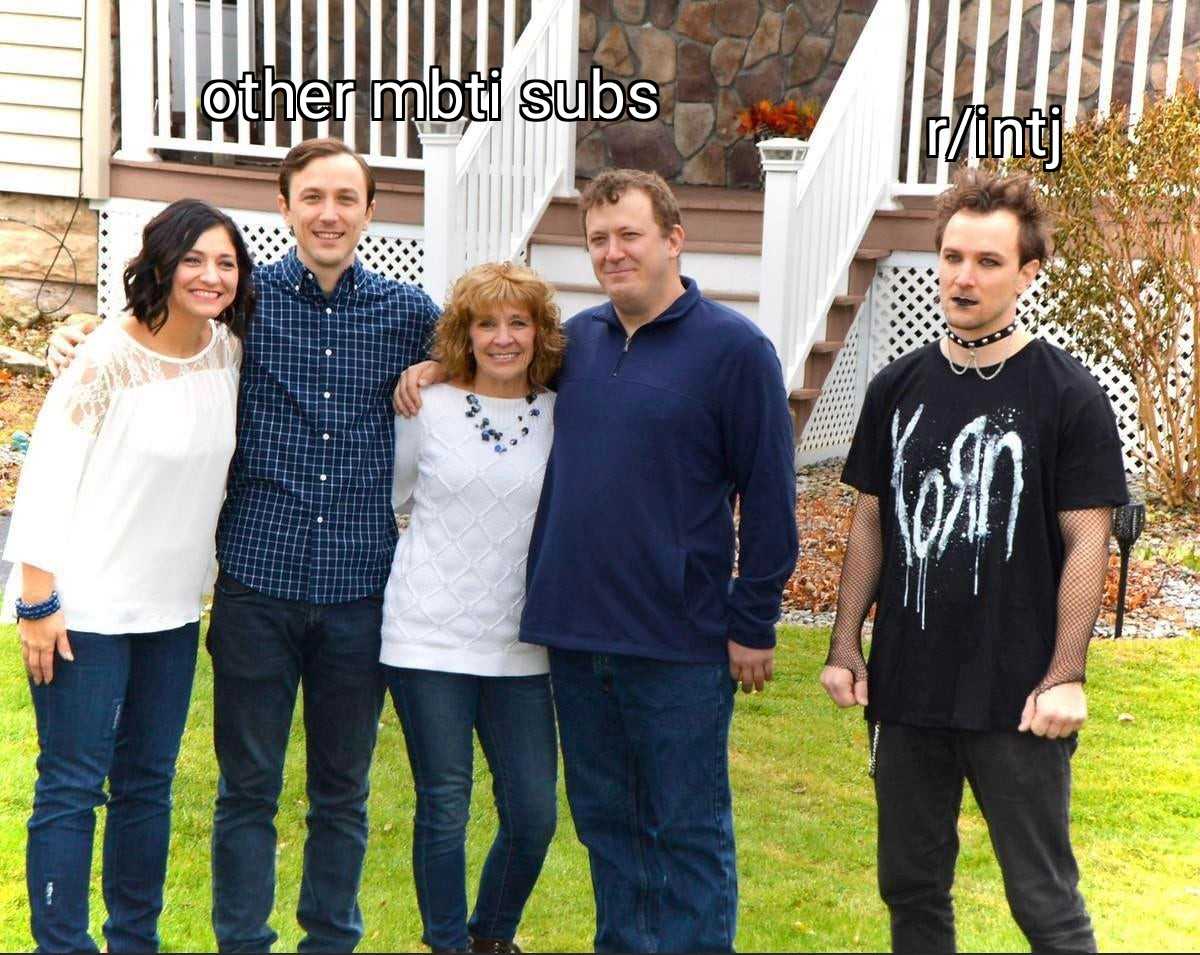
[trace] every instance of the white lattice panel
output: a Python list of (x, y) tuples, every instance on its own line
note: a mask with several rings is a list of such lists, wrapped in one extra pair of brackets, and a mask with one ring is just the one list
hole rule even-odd
[[(107, 318), (119, 313), (125, 305), (122, 276), (125, 265), (140, 249), (142, 231), (146, 223), (164, 207), (165, 203), (123, 199), (112, 199), (95, 204), (99, 219), (97, 298), (99, 313)], [(358, 254), (367, 268), (386, 277), (415, 284), (422, 284), (423, 241), (421, 227), (374, 222), (359, 243)], [(257, 264), (268, 264), (282, 258), (292, 246), (293, 240), (280, 215), (245, 210), (223, 209), (241, 229), (251, 255)]]
[(863, 383), (862, 346), (866, 344), (866, 336), (860, 334), (860, 325), (869, 322), (869, 305), (865, 303), (848, 333), (844, 344), (837, 354), (807, 423), (802, 438), (797, 447), (797, 463), (802, 465), (845, 454), (848, 450), (856, 427)]
[[(936, 258), (932, 253), (906, 253), (894, 255), (880, 264), (872, 287), (871, 346), (867, 370), (872, 376), (884, 366), (907, 352), (935, 340), (943, 333), (944, 321), (938, 302)], [(1037, 325), (1039, 336), (1067, 350), (1084, 361), (1105, 390), (1113, 406), (1124, 448), (1127, 472), (1136, 473), (1142, 468), (1131, 452), (1143, 441), (1137, 414), (1137, 396), (1132, 381), (1108, 362), (1095, 363), (1087, 361), (1069, 331), (1057, 325), (1038, 322), (1046, 310), (1045, 277), (1042, 272), (1018, 305), (1018, 316)], [(1186, 369), (1193, 345), (1188, 336), (1181, 359), (1181, 368)]]

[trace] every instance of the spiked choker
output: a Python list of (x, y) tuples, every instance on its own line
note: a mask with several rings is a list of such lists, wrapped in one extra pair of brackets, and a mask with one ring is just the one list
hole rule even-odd
[(976, 349), (996, 342), (1011, 336), (1016, 330), (1016, 323), (1014, 320), (1009, 326), (976, 340), (966, 340), (954, 332), (952, 328), (947, 327), (947, 337), (956, 344), (966, 349)]

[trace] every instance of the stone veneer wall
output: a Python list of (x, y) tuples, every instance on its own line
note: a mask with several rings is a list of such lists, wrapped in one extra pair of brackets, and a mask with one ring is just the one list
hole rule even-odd
[[(0, 222), (0, 322), (26, 327), (38, 321), (37, 292), (71, 218), (74, 199), (0, 192), (0, 216), (31, 222), (49, 231), (55, 238), (17, 222)], [(98, 218), (84, 200), (80, 205), (66, 245), (74, 256), (77, 269), (77, 287), (68, 304), (50, 317), (54, 321), (75, 312), (95, 312), (96, 304)], [(71, 287), (73, 272), (70, 259), (65, 251), (59, 257), (41, 298), (42, 308), (52, 308), (64, 300)]]
[[(580, 46), (581, 74), (594, 62), (608, 74), (625, 80), (652, 79), (661, 85), (663, 110), (657, 122), (581, 123), (578, 139), (577, 170), (584, 177), (611, 166), (629, 165), (659, 171), (668, 181), (735, 187), (759, 187), (759, 163), (755, 146), (736, 134), (736, 112), (760, 98), (827, 101), (875, 3), (870, 0), (581, 0)], [(1015, 112), (1024, 116), (1032, 106), (1041, 8), (1039, 0), (1018, 0), (1024, 7)], [(1082, 112), (1093, 110), (1097, 103), (1106, 0), (1089, 0), (1081, 78)], [(988, 51), (989, 71), (985, 98), (994, 116), (1000, 112), (1009, 17), (1009, 0), (993, 0)], [(973, 49), (978, 19), (978, 0), (966, 0), (961, 9), (955, 90), (955, 111), (970, 101), (975, 59)], [(932, 0), (924, 115), (939, 114), (947, 0)], [(1112, 102), (1129, 102), (1138, 3), (1121, 2)], [(1048, 88), (1050, 102), (1062, 102), (1066, 89), (1073, 4), (1057, 0)], [(1171, 3), (1167, 0), (1154, 0), (1152, 12), (1148, 87), (1152, 94), (1164, 90)], [(1182, 73), (1191, 82), (1200, 84), (1200, 3), (1192, 3), (1187, 10)], [(915, 26), (916, 2), (911, 4), (910, 36)], [(895, 95), (882, 83), (880, 95)]]
[[(1094, 111), (1098, 105), (1106, 0), (1088, 0), (1080, 78), (1080, 115)], [(1025, 117), (1033, 106), (1038, 42), (1042, 5), (1036, 0), (1021, 0), (1023, 7), (1014, 113)], [(1003, 76), (1007, 56), (1009, 0), (996, 0), (992, 4), (987, 54), (989, 74), (984, 98), (992, 116), (1002, 112)], [(1120, 4), (1112, 97), (1113, 106), (1130, 102), (1139, 4), (1127, 1)], [(947, 0), (935, 0), (930, 9), (929, 44), (925, 85), (924, 116), (940, 114), (947, 17)], [(954, 90), (955, 114), (971, 101), (979, 9), (978, 0), (967, 0), (961, 8)], [(1055, 5), (1047, 92), (1049, 104), (1062, 103), (1066, 93), (1073, 11), (1073, 4), (1060, 0)], [(1152, 7), (1146, 97), (1161, 96), (1165, 90), (1171, 4), (1165, 0), (1155, 0)], [(1190, 3), (1185, 21), (1181, 76), (1200, 86), (1200, 3)], [(912, 66), (911, 59), (905, 96), (905, 124), (908, 120)], [(925, 176), (931, 176), (934, 160), (925, 160)], [(915, 29), (915, 3), (910, 16), (910, 36)]]
[(582, 0), (580, 20), (580, 69), (584, 76), (594, 62), (608, 75), (625, 80), (650, 79), (660, 84), (662, 109), (659, 119), (651, 122), (582, 123), (578, 131), (577, 173), (587, 178), (610, 166), (632, 166), (655, 170), (672, 182), (734, 187), (759, 187), (759, 155), (753, 142), (737, 135), (737, 112), (764, 98), (826, 101), (867, 19), (873, 0)]

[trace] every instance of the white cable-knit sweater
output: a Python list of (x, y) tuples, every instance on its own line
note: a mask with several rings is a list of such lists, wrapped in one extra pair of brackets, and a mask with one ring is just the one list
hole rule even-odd
[[(519, 623), (524, 600), (527, 553), (553, 434), (554, 393), (542, 392), (531, 405), (525, 398), (501, 399), (477, 396), (481, 412), (469, 418), (468, 392), (447, 383), (424, 390), (422, 411), (413, 419), (396, 418), (394, 502), (399, 505), (412, 496), (414, 502), (408, 531), (400, 536), (385, 594), (381, 660), (387, 665), (487, 676), (522, 676), (548, 672), (545, 648), (518, 642)], [(503, 438), (483, 440), (482, 431), (490, 427), (503, 433)]]

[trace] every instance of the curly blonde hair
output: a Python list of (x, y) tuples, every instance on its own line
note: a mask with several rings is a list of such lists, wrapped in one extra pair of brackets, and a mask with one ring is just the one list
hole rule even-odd
[(533, 320), (536, 333), (533, 358), (528, 371), (531, 384), (544, 387), (561, 366), (566, 340), (560, 325), (560, 310), (554, 301), (554, 288), (531, 269), (508, 262), (481, 264), (470, 269), (456, 281), (435, 330), (433, 357), (442, 363), (450, 379), (469, 379), (474, 376), (477, 367), (469, 334), (472, 322), (488, 314), (496, 305), (514, 305), (526, 309)]

